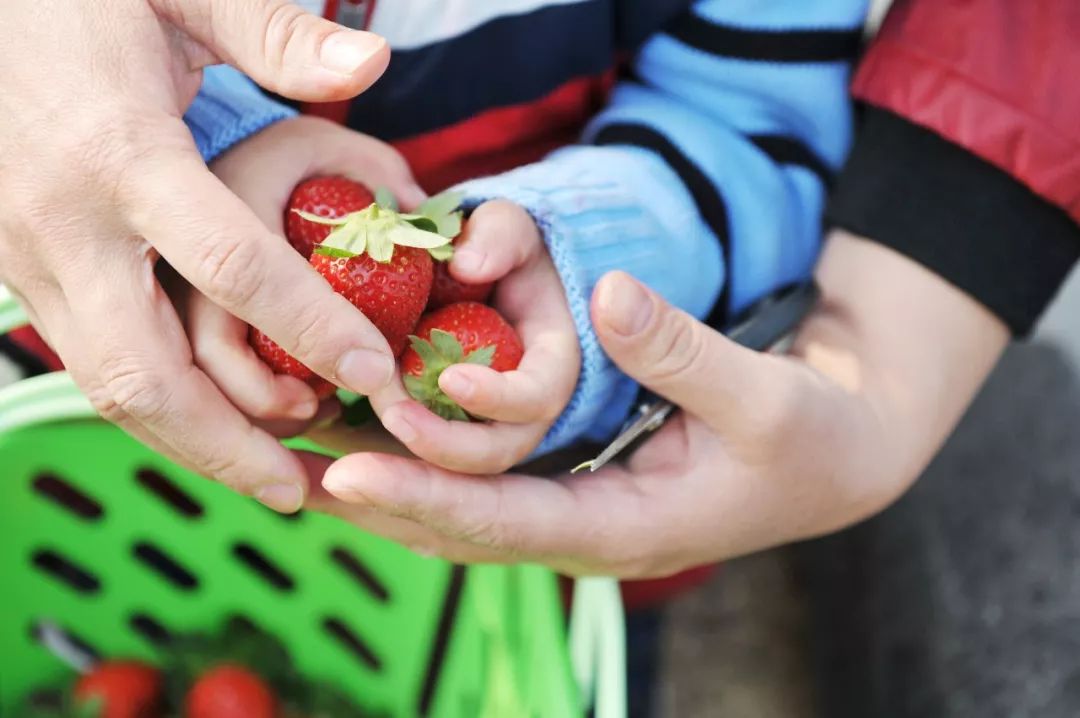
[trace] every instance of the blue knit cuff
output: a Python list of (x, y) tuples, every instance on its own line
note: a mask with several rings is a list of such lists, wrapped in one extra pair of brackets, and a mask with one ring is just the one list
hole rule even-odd
[(688, 191), (666, 164), (649, 152), (627, 147), (597, 147), (575, 146), (558, 151), (544, 161), (494, 177), (471, 181), (457, 188), (467, 194), (466, 207), (497, 198), (511, 200), (529, 211), (540, 229), (563, 284), (581, 346), (582, 366), (575, 394), (534, 455), (542, 455), (582, 440), (605, 441), (617, 430), (630, 412), (638, 390), (637, 384), (619, 371), (603, 352), (590, 322), (589, 303), (595, 284), (609, 271), (621, 270), (631, 274), (677, 306), (700, 318), (714, 306), (724, 278), (723, 256), (716, 241), (705, 226)]
[(207, 164), (241, 141), (257, 133), (275, 122), (295, 116), (296, 111), (269, 98), (248, 78), (232, 67), (221, 65), (205, 69), (200, 92), (184, 117), (201, 155)]

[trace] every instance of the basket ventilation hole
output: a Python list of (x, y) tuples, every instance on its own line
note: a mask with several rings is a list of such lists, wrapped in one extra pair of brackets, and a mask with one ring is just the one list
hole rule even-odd
[(146, 542), (140, 542), (134, 546), (134, 554), (139, 560), (180, 589), (189, 591), (195, 589), (198, 585), (198, 578), (158, 548)]
[(236, 544), (233, 548), (233, 552), (236, 557), (254, 571), (258, 575), (274, 587), (283, 591), (292, 591), (295, 587), (295, 582), (291, 576), (278, 566), (273, 563), (262, 553), (249, 543), (242, 542)]
[(343, 547), (338, 546), (332, 549), (330, 553), (332, 560), (378, 600), (385, 603), (389, 601), (390, 595), (386, 587), (369, 568), (356, 556)]
[(32, 557), (33, 563), (37, 568), (68, 585), (80, 593), (94, 593), (100, 590), (101, 585), (100, 581), (96, 576), (67, 558), (51, 550), (45, 549), (36, 551)]
[(203, 506), (181, 489), (170, 479), (155, 470), (149, 469), (141, 469), (135, 473), (137, 482), (182, 515), (191, 518), (200, 517), (203, 513)]
[(154, 646), (162, 646), (166, 644), (171, 640), (172, 636), (170, 631), (153, 617), (143, 613), (135, 613), (129, 619), (129, 624), (132, 630)]
[(325, 618), (322, 626), (338, 643), (354, 655), (360, 662), (373, 671), (380, 671), (382, 667), (381, 661), (371, 648), (342, 621), (336, 618)]
[(81, 518), (89, 520), (100, 520), (105, 512), (101, 504), (67, 481), (52, 474), (40, 474), (33, 480), (33, 488), (35, 492), (53, 501), (70, 512)]

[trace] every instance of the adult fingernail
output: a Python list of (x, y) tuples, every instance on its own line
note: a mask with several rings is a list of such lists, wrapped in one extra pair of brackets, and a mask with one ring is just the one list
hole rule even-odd
[(352, 485), (348, 473), (343, 471), (336, 471), (332, 468), (326, 472), (322, 482), (323, 488), (335, 497), (353, 504), (371, 504), (366, 496)]
[(456, 371), (450, 371), (442, 374), (439, 378), (439, 385), (443, 390), (460, 398), (467, 399), (471, 397), (474, 391), (475, 385), (473, 381), (461, 373)]
[(340, 31), (331, 35), (324, 41), (320, 53), (320, 60), (324, 67), (334, 72), (346, 75), (351, 75), (361, 68), (365, 63), (381, 50), (385, 42), (381, 37), (367, 33)]
[(601, 283), (597, 300), (602, 319), (614, 332), (626, 336), (630, 336), (640, 333), (648, 324), (653, 311), (653, 304), (649, 296), (638, 282), (627, 275), (621, 274), (605, 278)]
[(255, 494), (256, 499), (273, 510), (283, 513), (294, 513), (301, 508), (303, 500), (303, 493), (299, 486), (288, 484), (277, 484), (262, 487)]
[(463, 248), (454, 252), (453, 263), (458, 270), (470, 275), (474, 275), (480, 272), (485, 262), (485, 257), (484, 253), (467, 248)]
[(312, 418), (318, 410), (318, 400), (314, 396), (301, 400), (293, 404), (287, 411), (289, 418), (300, 420), (307, 420)]
[(388, 356), (380, 352), (364, 349), (357, 349), (349, 352), (342, 358), (338, 366), (337, 377), (348, 389), (360, 394), (370, 394), (388, 384), (392, 379), (395, 369), (394, 361)]
[(403, 416), (401, 411), (397, 410), (390, 410), (382, 417), (382, 421), (384, 428), (406, 445), (410, 443), (418, 437), (418, 433), (414, 426)]

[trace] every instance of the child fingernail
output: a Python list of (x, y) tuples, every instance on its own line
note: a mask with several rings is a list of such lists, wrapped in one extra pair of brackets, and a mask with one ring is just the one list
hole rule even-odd
[(282, 513), (294, 513), (301, 508), (303, 500), (303, 493), (299, 486), (288, 484), (277, 484), (263, 487), (256, 492), (255, 498), (269, 508)]
[(290, 418), (300, 420), (307, 420), (312, 418), (318, 410), (318, 400), (312, 396), (292, 404), (287, 413)]
[(639, 333), (648, 325), (653, 309), (650, 298), (641, 285), (627, 275), (609, 277), (602, 280), (597, 298), (598, 306), (603, 316), (603, 320), (614, 332), (626, 336), (631, 336)]
[(385, 41), (377, 36), (366, 33), (340, 31), (331, 35), (324, 41), (320, 53), (320, 60), (324, 67), (334, 72), (346, 75), (353, 74), (382, 49)]
[(395, 371), (395, 364), (391, 358), (380, 352), (364, 349), (358, 349), (349, 352), (343, 357), (338, 366), (337, 377), (349, 389), (357, 393), (364, 395), (370, 394), (388, 384), (392, 378)]
[(393, 410), (387, 413), (382, 419), (383, 425), (387, 430), (405, 444), (409, 444), (417, 438), (418, 433), (411, 423), (404, 417), (400, 411)]
[(472, 275), (478, 274), (484, 265), (485, 257), (483, 253), (466, 248), (455, 251), (453, 261), (455, 266), (458, 270), (466, 273)]
[(450, 372), (442, 374), (439, 380), (440, 386), (443, 390), (460, 398), (467, 399), (473, 395), (475, 386), (472, 380), (458, 372)]

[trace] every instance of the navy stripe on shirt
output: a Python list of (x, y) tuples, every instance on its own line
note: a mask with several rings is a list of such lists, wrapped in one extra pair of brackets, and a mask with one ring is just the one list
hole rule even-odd
[(567, 5), (550, 6), (525, 14), (498, 18), (457, 37), (417, 49), (393, 52), (390, 66), (382, 79), (351, 104), (348, 117), (348, 126), (388, 141), (403, 139), (453, 125), (488, 110), (528, 102), (544, 96), (572, 79), (601, 74), (615, 65), (617, 40), (612, 24), (612, 0), (601, 0)]
[(862, 29), (767, 30), (742, 28), (718, 23), (687, 11), (665, 29), (665, 33), (691, 47), (718, 56), (756, 61), (787, 62), (793, 63), (851, 61), (858, 55), (863, 41)]
[[(625, 123), (616, 123), (602, 127), (593, 140), (594, 145), (629, 145), (649, 150), (659, 155), (681, 180), (688, 190), (700, 215), (720, 244), (726, 268), (730, 271), (731, 264), (729, 234), (729, 220), (726, 202), (719, 189), (687, 155), (664, 135), (652, 128), (642, 125)], [(730, 304), (730, 282), (725, 280), (716, 306), (719, 313), (725, 314)]]

